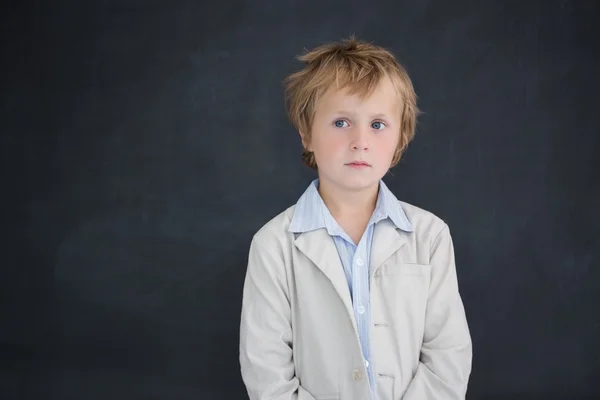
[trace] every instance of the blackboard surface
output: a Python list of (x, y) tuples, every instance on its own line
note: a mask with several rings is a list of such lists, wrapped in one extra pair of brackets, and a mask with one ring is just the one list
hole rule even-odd
[(595, 1), (382, 1), (369, 4), (361, 1), (72, 1), (3, 3), (1, 15), (0, 146), (2, 188), (0, 202), (0, 399), (247, 399), (239, 374), (238, 334), (241, 293), (250, 238), (261, 225), (295, 201), (315, 175), (300, 163), (300, 140), (285, 116), (281, 79), (300, 66), (293, 56), (314, 45), (352, 35), (391, 48), (414, 80), (422, 112), (415, 139), (401, 163), (384, 180), (399, 198), (434, 212), (449, 223), (455, 241), (459, 278), (474, 342), (474, 362), (468, 399), (600, 399), (600, 204), (600, 100), (600, 6)]

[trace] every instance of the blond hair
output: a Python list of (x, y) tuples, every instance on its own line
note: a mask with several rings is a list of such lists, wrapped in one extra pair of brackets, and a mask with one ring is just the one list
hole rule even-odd
[[(403, 153), (415, 134), (416, 120), (419, 113), (416, 103), (416, 96), (413, 85), (405, 68), (398, 62), (390, 51), (379, 46), (357, 40), (354, 36), (339, 42), (333, 42), (321, 45), (296, 58), (305, 64), (304, 68), (288, 76), (284, 81), (286, 103), (289, 117), (293, 125), (310, 140), (311, 127), (318, 102), (325, 91), (333, 85), (338, 89), (348, 88), (350, 93), (365, 96), (370, 95), (384, 77), (388, 77), (394, 85), (401, 101), (401, 119), (399, 139), (390, 167), (395, 166), (400, 160)], [(302, 155), (303, 163), (317, 170), (314, 154), (304, 149)]]

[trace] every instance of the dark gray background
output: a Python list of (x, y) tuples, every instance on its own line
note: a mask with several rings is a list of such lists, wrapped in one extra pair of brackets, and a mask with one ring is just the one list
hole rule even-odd
[(4, 399), (246, 399), (239, 373), (238, 334), (242, 283), (250, 237), (265, 222), (295, 201), (315, 175), (300, 163), (300, 140), (285, 116), (281, 80), (300, 66), (293, 58), (305, 48), (353, 34), (391, 49), (411, 73), (423, 112), (416, 137), (400, 165), (385, 180), (399, 198), (432, 211), (447, 221), (454, 236), (460, 283), (474, 341), (474, 364), (468, 399), (571, 399), (600, 396), (600, 293), (600, 174), (598, 125), (600, 8), (596, 1), (375, 1), (184, 1), (101, 0), (4, 3), (1, 14), (0, 145), (2, 187), (0, 209), (0, 397)]

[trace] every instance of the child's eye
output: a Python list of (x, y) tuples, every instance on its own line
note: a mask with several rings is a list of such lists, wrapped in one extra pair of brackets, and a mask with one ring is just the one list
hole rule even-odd
[[(336, 127), (341, 128), (343, 128), (347, 126), (347, 123), (346, 121), (342, 120), (336, 120), (334, 123)], [(344, 125), (345, 123), (346, 125)]]
[(372, 125), (371, 125), (373, 129), (379, 130), (383, 129), (386, 125), (386, 124), (380, 121), (377, 121), (373, 122)]

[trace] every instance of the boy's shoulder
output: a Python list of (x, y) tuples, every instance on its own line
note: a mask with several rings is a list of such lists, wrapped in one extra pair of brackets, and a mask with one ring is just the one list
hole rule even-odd
[(414, 229), (420, 228), (422, 229), (428, 226), (432, 226), (442, 228), (446, 225), (445, 221), (439, 216), (433, 212), (421, 207), (405, 201), (397, 200), (399, 206), (403, 211), (412, 225)]
[(253, 239), (254, 241), (265, 242), (282, 241), (288, 238), (291, 233), (289, 230), (290, 224), (296, 208), (296, 204), (295, 204), (288, 207), (262, 225), (254, 235)]
[(449, 234), (449, 228), (445, 220), (433, 212), (402, 200), (397, 200), (399, 205), (405, 214), (412, 227), (412, 234), (416, 236), (416, 241), (430, 243), (440, 236), (441, 233)]

